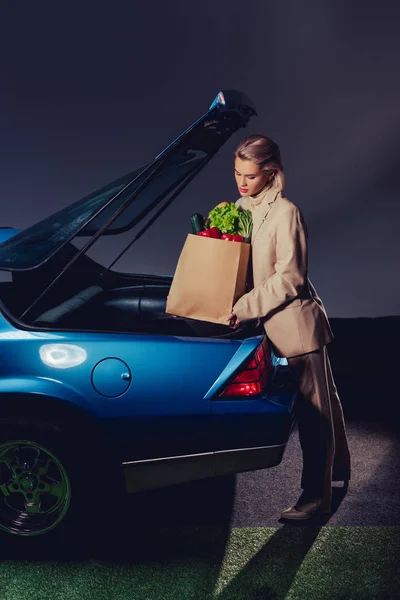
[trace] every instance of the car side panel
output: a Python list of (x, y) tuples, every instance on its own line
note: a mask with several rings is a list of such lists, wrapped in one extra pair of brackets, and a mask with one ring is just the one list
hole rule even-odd
[[(213, 442), (210, 429), (211, 405), (207, 392), (236, 352), (242, 342), (230, 340), (199, 339), (144, 335), (65, 332), (40, 332), (17, 330), (1, 318), (0, 329), (0, 385), (4, 391), (20, 389), (27, 392), (36, 389), (45, 395), (49, 387), (59, 389), (59, 396), (88, 412), (101, 426), (118, 447), (125, 460), (135, 460), (157, 458), (164, 456), (186, 455), (213, 451)], [(120, 394), (121, 379), (126, 373), (115, 374), (115, 395), (106, 397), (93, 386), (93, 374), (98, 365), (107, 359), (125, 365), (130, 376), (126, 391)], [(60, 368), (56, 365), (50, 366), (42, 361), (40, 349), (49, 344), (62, 345), (62, 351), (71, 347), (84, 352), (86, 357), (82, 363), (71, 368)]]

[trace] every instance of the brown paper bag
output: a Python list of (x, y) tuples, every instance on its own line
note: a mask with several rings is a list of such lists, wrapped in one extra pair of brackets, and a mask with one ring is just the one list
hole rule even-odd
[(244, 295), (250, 251), (250, 244), (210, 238), (189, 234), (180, 255), (168, 298), (166, 308), (167, 313), (188, 318), (228, 325), (226, 320), (238, 298)]

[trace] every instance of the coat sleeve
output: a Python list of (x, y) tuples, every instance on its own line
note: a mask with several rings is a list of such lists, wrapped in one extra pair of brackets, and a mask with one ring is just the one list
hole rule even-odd
[(233, 307), (233, 311), (241, 321), (269, 317), (271, 312), (275, 312), (298, 296), (307, 279), (307, 232), (302, 213), (294, 204), (283, 214), (276, 230), (276, 254), (275, 273), (266, 280), (241, 297)]

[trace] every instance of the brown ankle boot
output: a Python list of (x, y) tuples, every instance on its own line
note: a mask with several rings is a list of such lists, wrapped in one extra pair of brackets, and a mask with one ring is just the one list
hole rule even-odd
[(330, 510), (325, 507), (323, 501), (323, 497), (312, 497), (304, 491), (295, 505), (283, 511), (280, 518), (287, 520), (303, 521), (311, 519), (313, 516), (320, 515), (329, 514)]

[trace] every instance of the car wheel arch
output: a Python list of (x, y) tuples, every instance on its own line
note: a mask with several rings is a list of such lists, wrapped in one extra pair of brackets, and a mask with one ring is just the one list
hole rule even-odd
[(110, 443), (104, 431), (91, 415), (84, 410), (79, 408), (72, 404), (66, 402), (59, 398), (40, 394), (24, 393), (19, 392), (13, 393), (0, 393), (0, 419), (14, 419), (28, 421), (31, 419), (35, 421), (42, 421), (69, 428), (73, 428), (74, 434), (85, 436), (86, 440), (88, 435), (94, 440), (98, 441), (100, 445), (107, 441)]

